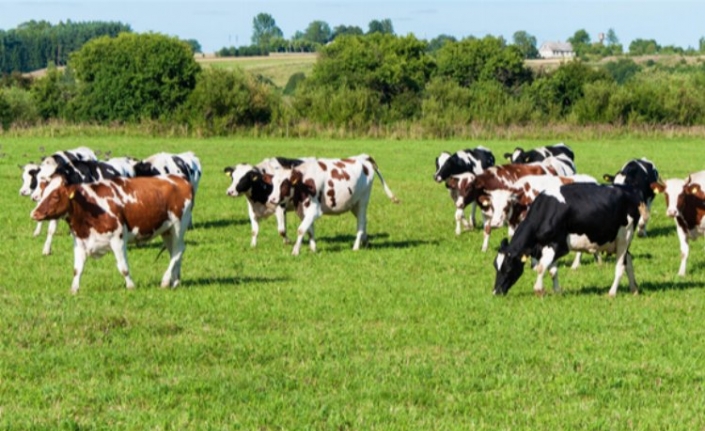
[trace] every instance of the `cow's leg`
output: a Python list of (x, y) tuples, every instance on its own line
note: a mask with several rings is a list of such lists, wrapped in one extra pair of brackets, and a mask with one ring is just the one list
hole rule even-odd
[(625, 257), (626, 265), (626, 271), (628, 276), (629, 282), (630, 290), (634, 295), (638, 295), (638, 285), (637, 285), (634, 272), (632, 255), (628, 251)]
[(35, 229), (33, 233), (34, 238), (35, 237), (38, 236), (41, 232), (42, 222), (40, 221), (39, 223), (38, 221)]
[(682, 277), (686, 275), (686, 270), (687, 260), (689, 256), (689, 248), (688, 237), (687, 233), (679, 226), (677, 226), (677, 234), (679, 239), (680, 245), (680, 264), (678, 272), (678, 276)]
[(650, 211), (652, 202), (648, 202), (641, 211), (643, 215), (638, 222), (638, 233), (637, 233), (639, 237), (646, 237), (647, 235), (646, 226), (647, 222), (650, 217)]
[(161, 285), (162, 288), (173, 287), (177, 287), (180, 282), (181, 261), (185, 248), (185, 243), (183, 235), (184, 229), (175, 227), (165, 232), (162, 236), (164, 244), (170, 256), (170, 262), (162, 278)]
[(488, 248), (489, 244), (489, 240), (491, 231), (491, 221), (489, 218), (485, 218), (483, 222), (483, 242), (481, 250), (482, 252), (486, 252)]
[(613, 283), (609, 291), (609, 296), (613, 297), (616, 296), (618, 287), (620, 280), (624, 273), (625, 269), (625, 262), (629, 244), (634, 230), (633, 225), (626, 228), (624, 227), (620, 227), (615, 241), (616, 243), (616, 256), (615, 275)]
[(462, 227), (463, 223), (467, 223), (467, 220), (464, 219), (464, 209), (462, 208), (456, 208), (455, 215), (456, 226), (455, 231), (456, 235), (460, 235), (462, 232)]
[(302, 221), (297, 230), (297, 239), (292, 251), (292, 255), (296, 256), (299, 255), (304, 235), (308, 232), (310, 236), (310, 244), (312, 244), (312, 251), (315, 251), (315, 243), (313, 239), (313, 224), (318, 217), (320, 216), (315, 204), (312, 201), (309, 206), (304, 211)]
[[(534, 268), (537, 273), (537, 279), (534, 286), (534, 290), (535, 294), (541, 296), (544, 294), (543, 279), (546, 270), (551, 270), (551, 266), (554, 264), (554, 260), (556, 255), (555, 250), (551, 247), (544, 247), (542, 250), (541, 256)], [(554, 288), (557, 281), (557, 277), (554, 281)], [(558, 273), (555, 273), (556, 278)]]
[(356, 238), (355, 242), (353, 246), (353, 250), (359, 250), (361, 244), (365, 243), (367, 239), (366, 228), (366, 221), (367, 201), (363, 200), (352, 210), (357, 220), (357, 229)]
[(465, 224), (466, 229), (473, 229), (476, 224), (476, 213), (477, 205), (475, 201), (472, 201), (471, 206), (469, 222), (469, 224), (467, 220)]
[(51, 248), (53, 237), (56, 231), (58, 221), (55, 218), (49, 221), (47, 233), (47, 237), (43, 249), (43, 255), (51, 255)]
[(71, 287), (71, 293), (74, 294), (78, 293), (79, 287), (81, 274), (82, 274), (86, 259), (86, 252), (84, 247), (82, 243), (78, 240), (74, 238), (74, 274)]
[(259, 231), (259, 219), (253, 208), (253, 205), (248, 201), (248, 212), (251, 224), (252, 235), (251, 240), (251, 247), (256, 247), (257, 243), (257, 239)]
[(278, 232), (280, 236), (283, 240), (284, 244), (289, 244), (290, 242), (287, 236), (286, 227), (286, 208), (279, 204), (275, 210), (275, 216), (277, 223)]
[(559, 284), (557, 262), (553, 262), (550, 267), (549, 270), (549, 274), (551, 275), (553, 283), (553, 289), (554, 293), (561, 293), (561, 289)]
[(581, 257), (582, 253), (577, 251), (573, 262), (571, 266), (571, 269), (576, 270), (574, 269), (578, 269), (581, 263)]
[(117, 267), (120, 273), (123, 275), (127, 289), (133, 289), (135, 286), (133, 281), (130, 276), (127, 255), (127, 241), (125, 241), (123, 234), (115, 234), (110, 240), (110, 245), (117, 262)]

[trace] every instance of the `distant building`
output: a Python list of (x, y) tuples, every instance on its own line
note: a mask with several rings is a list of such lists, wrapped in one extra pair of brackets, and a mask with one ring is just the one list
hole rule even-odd
[(546, 59), (555, 58), (573, 58), (575, 55), (571, 43), (567, 42), (544, 42), (539, 49), (539, 56)]

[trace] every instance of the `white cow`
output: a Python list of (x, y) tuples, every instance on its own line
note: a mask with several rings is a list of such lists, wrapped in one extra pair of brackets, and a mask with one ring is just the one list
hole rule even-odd
[(297, 239), (292, 251), (293, 256), (299, 254), (304, 234), (308, 232), (310, 240), (309, 244), (312, 251), (316, 250), (314, 235), (314, 221), (324, 214), (340, 214), (351, 211), (357, 219), (357, 234), (352, 250), (358, 250), (363, 242), (367, 242), (367, 209), (375, 173), (379, 178), (388, 197), (395, 203), (399, 202), (384, 180), (374, 160), (369, 155), (363, 154), (343, 159), (320, 159), (306, 162), (293, 169), (289, 175), (278, 172), (273, 175), (272, 182), (274, 190), (269, 199), (270, 204), (277, 206), (292, 199), (298, 214), (302, 221), (297, 231)]

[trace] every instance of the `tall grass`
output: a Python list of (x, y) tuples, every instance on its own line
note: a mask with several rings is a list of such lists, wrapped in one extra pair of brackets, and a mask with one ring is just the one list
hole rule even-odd
[[(700, 244), (693, 244), (687, 278), (676, 278), (679, 254), (673, 221), (665, 217), (663, 198), (657, 196), (647, 238), (636, 238), (632, 247), (640, 296), (629, 295), (625, 279), (615, 300), (605, 296), (615, 271), (610, 257), (600, 266), (585, 257), (582, 268), (571, 272), (568, 259), (559, 267), (564, 294), (535, 298), (532, 291), (534, 273), (528, 270), (506, 298), (492, 297), (494, 251), (506, 230), (493, 231), (489, 253), (480, 253), (481, 231), (454, 236), (453, 206), (443, 186), (432, 182), (433, 160), (440, 151), (485, 145), (498, 157), (517, 146), (530, 147), (556, 142), (531, 139), (454, 140), (357, 140), (242, 138), (217, 139), (167, 138), (114, 134), (81, 136), (7, 136), (1, 141), (0, 176), (3, 208), (0, 278), (0, 428), (9, 429), (695, 429), (703, 429), (705, 335), (705, 261)], [(172, 291), (157, 288), (167, 262), (157, 243), (128, 249), (128, 257), (137, 289), (127, 292), (112, 256), (87, 262), (79, 294), (71, 297), (72, 243), (65, 224), (60, 225), (52, 256), (41, 257), (42, 237), (32, 238), (31, 203), (18, 195), (20, 164), (52, 151), (80, 146), (140, 157), (159, 151), (196, 151), (205, 169), (194, 214), (195, 228), (187, 233), (182, 286)], [(316, 224), (319, 252), (292, 257), (277, 235), (274, 219), (262, 222), (258, 247), (252, 250), (245, 201), (227, 197), (223, 167), (275, 155), (344, 156), (364, 152), (372, 154), (401, 205), (391, 204), (376, 183), (369, 211), (370, 247), (353, 253), (354, 220), (351, 216), (323, 217)], [(575, 151), (578, 170), (598, 177), (615, 172), (629, 158), (646, 156), (655, 162), (665, 178), (703, 169), (700, 140), (691, 138), (624, 138), (565, 140)], [(298, 223), (290, 214), (288, 226), (292, 236)]]

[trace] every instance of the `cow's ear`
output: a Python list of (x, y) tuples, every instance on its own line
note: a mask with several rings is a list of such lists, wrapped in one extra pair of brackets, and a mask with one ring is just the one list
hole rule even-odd
[(255, 173), (253, 174), (252, 174), (250, 178), (252, 182), (255, 182), (259, 180), (259, 174)]
[(694, 184), (689, 187), (689, 192), (694, 195), (699, 193), (700, 191), (701, 190), (699, 185), (695, 184)]
[(504, 156), (505, 159), (510, 160), (511, 160), (511, 154), (509, 153), (505, 153)]
[(613, 182), (614, 178), (613, 176), (608, 174), (604, 174), (603, 176), (603, 180), (607, 182)]
[(507, 246), (508, 248), (509, 243), (507, 238), (503, 238), (500, 243), (500, 250), (505, 249)]
[(524, 263), (528, 260), (528, 255), (524, 254), (522, 254), (521, 258), (521, 262)]
[(234, 171), (233, 167), (227, 167), (223, 169), (226, 176), (231, 176)]
[(68, 198), (71, 199), (69, 200), (74, 199), (75, 195), (75, 190), (73, 190), (69, 193)]

